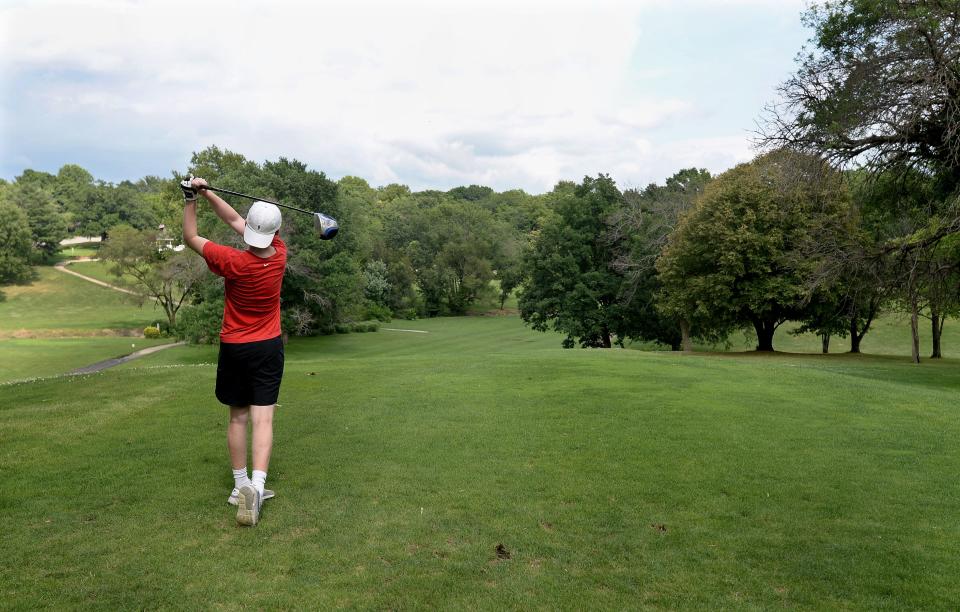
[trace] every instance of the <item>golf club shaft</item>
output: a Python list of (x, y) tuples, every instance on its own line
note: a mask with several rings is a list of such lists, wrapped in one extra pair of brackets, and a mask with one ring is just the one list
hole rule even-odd
[(311, 211), (309, 211), (260, 197), (241, 193), (226, 189), (214, 187), (209, 185), (200, 188), (216, 192), (224, 193), (254, 200), (258, 200), (296, 211), (312, 215), (315, 214)]

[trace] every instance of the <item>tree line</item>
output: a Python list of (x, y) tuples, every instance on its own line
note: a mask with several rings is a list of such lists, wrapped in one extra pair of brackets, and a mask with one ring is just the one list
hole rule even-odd
[[(324, 211), (338, 219), (343, 230), (335, 241), (319, 241), (308, 218), (286, 214), (282, 234), (292, 247), (282, 297), (284, 331), (301, 335), (329, 332), (341, 323), (364, 320), (463, 314), (496, 292), (500, 305), (516, 290), (521, 318), (535, 329), (562, 331), (564, 346), (607, 347), (631, 341), (653, 341), (680, 350), (696, 341), (716, 343), (745, 328), (756, 334), (758, 350), (772, 350), (775, 330), (791, 321), (794, 333), (815, 332), (828, 352), (833, 338), (845, 338), (854, 354), (880, 314), (902, 311), (911, 319), (913, 358), (919, 360), (920, 319), (929, 318), (934, 357), (940, 357), (943, 324), (960, 309), (960, 203), (960, 9), (953, 3), (843, 0), (810, 8), (803, 17), (814, 33), (794, 73), (778, 90), (778, 102), (765, 109), (758, 135), (759, 155), (717, 176), (698, 168), (682, 169), (660, 183), (623, 190), (604, 173), (575, 182), (561, 181), (548, 193), (501, 192), (479, 185), (415, 192), (398, 183), (374, 188), (358, 176), (334, 180), (296, 160), (257, 162), (214, 146), (194, 154), (188, 171), (220, 186)], [(164, 307), (171, 328), (196, 341), (215, 339), (222, 307), (222, 284), (205, 272), (199, 258), (156, 248), (159, 231), (179, 236), (178, 174), (115, 184), (100, 183), (79, 166), (65, 165), (56, 175), (29, 170), (0, 190), (0, 282), (24, 282), (31, 266), (54, 258), (59, 240), (68, 233), (104, 235), (103, 257), (113, 262), (114, 270)], [(233, 239), (209, 210), (200, 209), (200, 233), (225, 243)]]

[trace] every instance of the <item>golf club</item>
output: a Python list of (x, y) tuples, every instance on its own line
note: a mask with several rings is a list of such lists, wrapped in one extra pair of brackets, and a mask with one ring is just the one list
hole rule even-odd
[[(314, 226), (322, 240), (329, 240), (335, 237), (340, 229), (338, 223), (334, 218), (319, 212), (313, 212), (257, 196), (245, 194), (222, 188), (206, 185), (200, 189), (207, 189), (215, 192), (228, 194), (253, 200), (266, 202), (271, 204), (313, 216)], [(188, 177), (187, 182), (193, 178)]]

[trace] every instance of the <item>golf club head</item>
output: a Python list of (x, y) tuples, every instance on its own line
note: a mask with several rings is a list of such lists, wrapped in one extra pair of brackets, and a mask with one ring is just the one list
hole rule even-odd
[(335, 237), (339, 230), (339, 226), (336, 220), (324, 214), (318, 212), (314, 214), (314, 225), (321, 239), (325, 240), (329, 240)]

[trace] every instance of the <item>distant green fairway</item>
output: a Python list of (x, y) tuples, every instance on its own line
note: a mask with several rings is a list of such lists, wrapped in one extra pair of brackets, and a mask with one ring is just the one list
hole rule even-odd
[[(178, 347), (100, 374), (0, 387), (0, 457), (5, 475), (0, 504), (5, 520), (0, 587), (10, 608), (288, 608), (595, 609), (654, 608), (957, 609), (960, 605), (960, 486), (959, 362), (951, 359), (914, 366), (901, 357), (757, 355), (704, 356), (617, 350), (561, 350), (558, 336), (530, 332), (514, 316), (392, 322), (384, 327), (425, 330), (427, 334), (391, 331), (296, 340), (289, 345), (269, 485), (278, 492), (255, 529), (238, 528), (225, 498), (231, 484), (224, 439), (225, 411), (213, 398), (215, 347)], [(511, 557), (498, 559), (499, 543)]]
[[(118, 285), (118, 279), (110, 270), (112, 266), (109, 262), (102, 260), (97, 261), (82, 261), (74, 263), (69, 266), (71, 270), (78, 273), (107, 283), (113, 285)], [(133, 278), (128, 275), (123, 278), (135, 287), (135, 282)]]
[(0, 338), (9, 337), (24, 332), (41, 337), (62, 337), (96, 335), (135, 328), (141, 329), (157, 320), (165, 320), (165, 316), (161, 310), (148, 303), (141, 307), (131, 301), (130, 297), (108, 288), (97, 286), (84, 280), (48, 267), (37, 267), (39, 279), (30, 285), (3, 287), (7, 299), (0, 303)]
[(117, 284), (117, 278), (109, 271), (112, 264), (102, 261), (83, 261), (74, 263), (70, 265), (70, 269), (78, 273), (112, 284)]
[(91, 243), (83, 243), (75, 245), (63, 246), (57, 254), (58, 259), (68, 259), (80, 257), (98, 257), (99, 251), (100, 243), (93, 242)]

